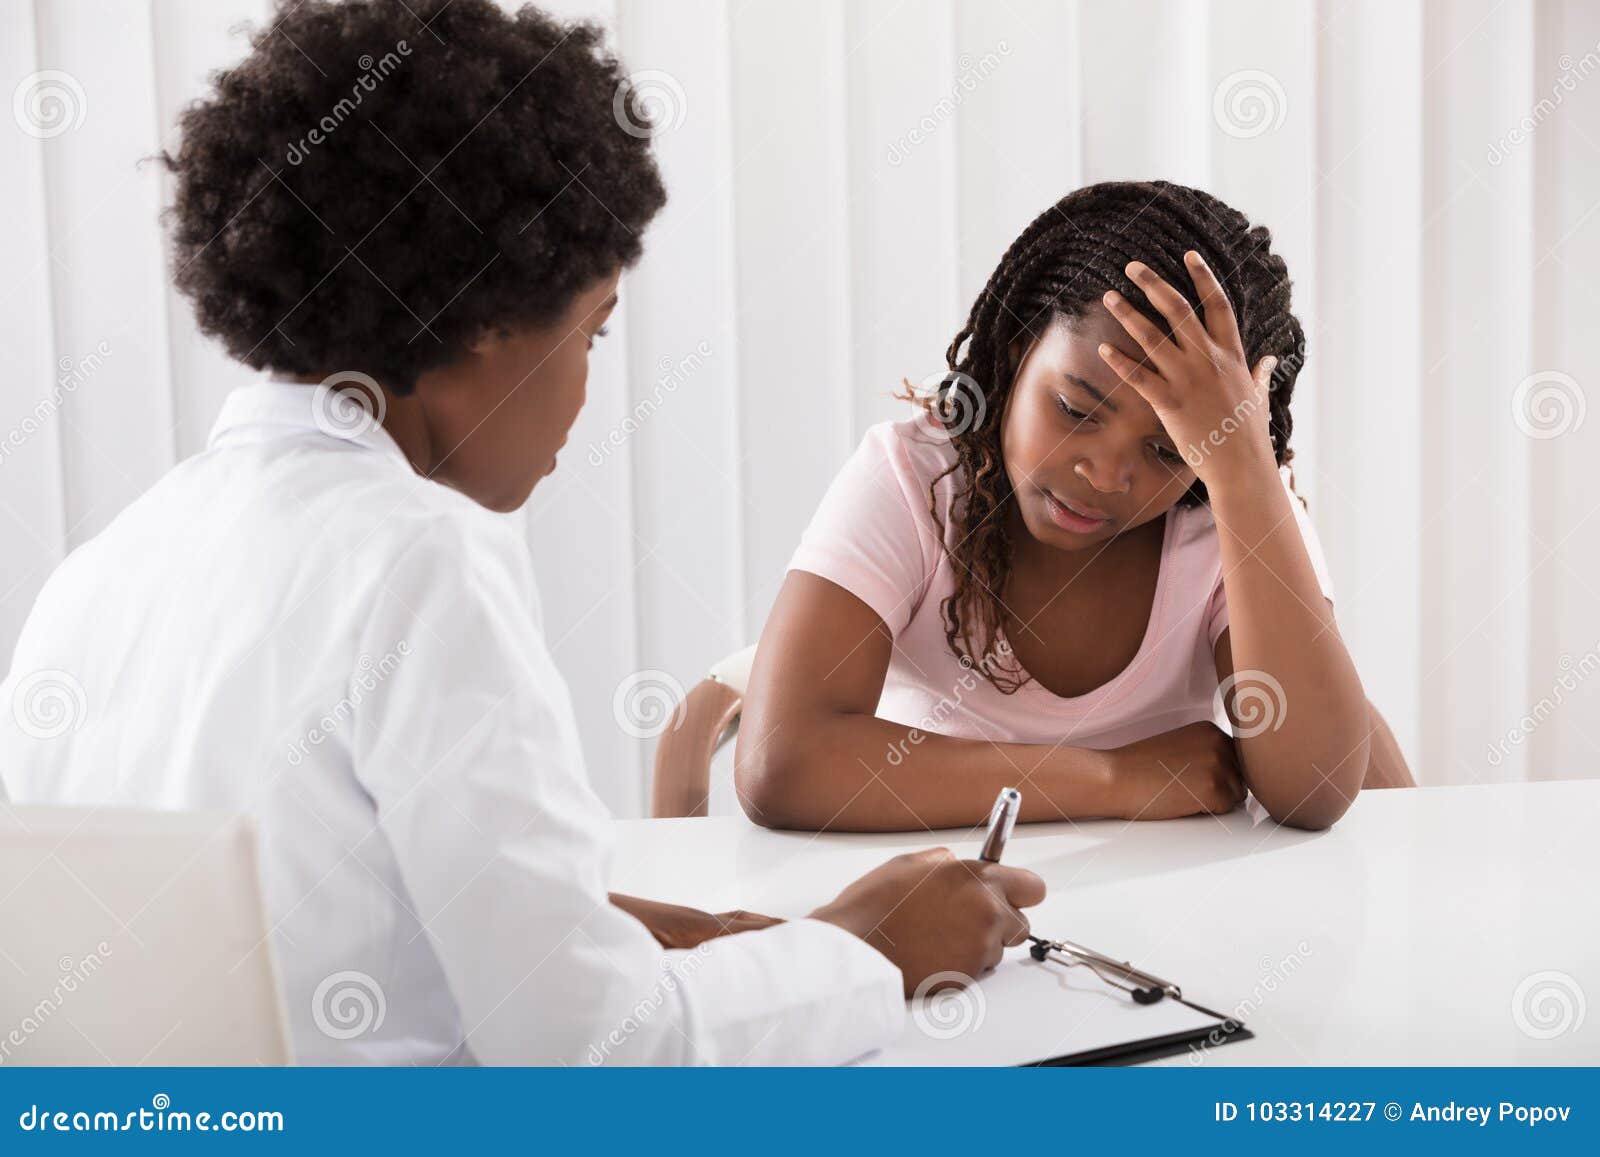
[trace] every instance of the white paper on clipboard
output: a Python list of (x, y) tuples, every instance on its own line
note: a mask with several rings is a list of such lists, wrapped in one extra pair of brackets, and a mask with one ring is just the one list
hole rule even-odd
[(905, 1029), (898, 1041), (854, 1063), (871, 1066), (1007, 1066), (1033, 1064), (1107, 1049), (1136, 1048), (1145, 1042), (1189, 1034), (1200, 1042), (1229, 1022), (1171, 997), (1144, 1006), (1133, 1001), (1128, 993), (1104, 981), (1088, 968), (1033, 961), (1026, 946), (1012, 949), (996, 969), (965, 989), (936, 991), (920, 1001), (910, 1001)]

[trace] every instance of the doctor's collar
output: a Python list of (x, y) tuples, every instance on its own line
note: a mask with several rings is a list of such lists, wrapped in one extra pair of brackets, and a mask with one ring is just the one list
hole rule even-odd
[(274, 375), (235, 389), (228, 395), (208, 438), (207, 449), (230, 443), (265, 441), (298, 433), (316, 432), (326, 437), (389, 455), (408, 469), (413, 468), (399, 445), (384, 427), (385, 395), (370, 376), (347, 370), (310, 383)]

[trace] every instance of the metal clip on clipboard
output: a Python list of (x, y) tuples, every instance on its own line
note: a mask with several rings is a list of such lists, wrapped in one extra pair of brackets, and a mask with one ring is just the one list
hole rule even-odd
[(1066, 967), (1085, 966), (1106, 983), (1129, 993), (1135, 1002), (1144, 1005), (1153, 1004), (1168, 996), (1181, 1001), (1183, 995), (1178, 985), (1133, 967), (1128, 961), (1117, 961), (1084, 946), (1067, 940), (1052, 940), (1030, 935), (1030, 954), (1035, 961), (1054, 960)]

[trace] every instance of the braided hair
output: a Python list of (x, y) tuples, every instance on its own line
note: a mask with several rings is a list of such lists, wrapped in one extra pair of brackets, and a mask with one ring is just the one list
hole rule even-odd
[[(1001, 600), (1012, 554), (1005, 508), (1014, 499), (1001, 451), (1001, 422), (1014, 380), (1013, 349), (1037, 339), (1059, 318), (1079, 318), (1113, 288), (1170, 337), (1171, 326), (1124, 271), (1128, 261), (1141, 260), (1199, 310), (1200, 302), (1182, 258), (1187, 249), (1197, 250), (1219, 279), (1235, 311), (1248, 366), (1270, 353), (1279, 359), (1269, 381), (1269, 427), (1278, 464), (1290, 462), (1290, 397), (1304, 357), (1305, 333), (1290, 309), (1291, 284), (1284, 261), (1270, 250), (1271, 232), (1205, 192), (1161, 180), (1093, 184), (1068, 194), (1036, 218), (1008, 248), (946, 353), (947, 370), (930, 390), (910, 394), (949, 435), (957, 460), (929, 486), (929, 503), (954, 570), (955, 590), (940, 604), (947, 642), (963, 666), (974, 665), (1003, 693), (1015, 693), (1029, 678), (999, 638), (1004, 606)], [(933, 488), (950, 473), (958, 479), (948, 527), (943, 527)], [(1187, 506), (1206, 502), (1204, 486), (1197, 480), (1178, 502)], [(969, 420), (986, 412), (995, 416), (988, 422)]]

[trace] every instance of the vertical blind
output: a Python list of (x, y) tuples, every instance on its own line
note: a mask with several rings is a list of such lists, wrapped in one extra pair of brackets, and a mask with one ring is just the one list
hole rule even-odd
[[(1296, 393), (1296, 474), (1334, 570), (1338, 621), (1367, 684), (1425, 784), (1594, 775), (1600, 701), (1600, 493), (1588, 471), (1600, 454), (1600, 419), (1585, 421), (1586, 389), (1598, 376), (1591, 321), (1600, 311), (1600, 10), (1575, 0), (1365, 0), (1318, 3), (1046, 0), (558, 0), (548, 10), (603, 22), (662, 128), (657, 149), (671, 194), (593, 364), (589, 402), (557, 471), (524, 512), (554, 653), (572, 683), (594, 783), (621, 815), (644, 809), (651, 742), (628, 700), (642, 686), (671, 696), (758, 634), (798, 535), (828, 481), (869, 425), (902, 412), (891, 394), (941, 368), (943, 351), (1009, 240), (1039, 211), (1073, 187), (1098, 180), (1159, 177), (1205, 187), (1271, 228), (1293, 275), (1310, 356)], [(171, 143), (176, 111), (246, 48), (240, 25), (273, 18), (260, 0), (37, 0), (0, 6), (0, 76), (13, 98), (13, 122), (0, 131), (0, 343), (7, 371), (0, 380), (0, 656), (6, 656), (49, 570), (203, 440), (227, 390), (252, 378), (200, 335), (169, 285), (159, 215), (170, 188), (153, 155)]]

